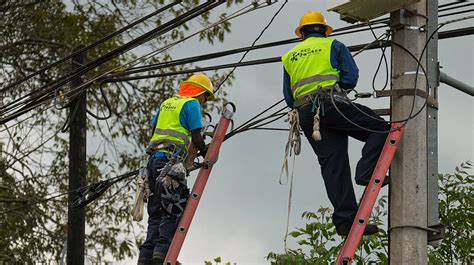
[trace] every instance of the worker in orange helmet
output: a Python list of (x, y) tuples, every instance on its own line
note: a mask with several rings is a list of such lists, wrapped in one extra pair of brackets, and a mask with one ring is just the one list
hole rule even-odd
[[(164, 101), (160, 106), (158, 113), (153, 117), (154, 132), (146, 152), (150, 155), (147, 166), (148, 183), (153, 195), (149, 197), (147, 206), (148, 216), (148, 223), (146, 240), (140, 247), (138, 264), (163, 264), (165, 258), (186, 203), (189, 191), (185, 182), (186, 171), (181, 162), (186, 158), (190, 141), (199, 151), (201, 156), (205, 156), (207, 148), (201, 134), (202, 122), (201, 105), (210, 100), (214, 100), (214, 89), (211, 81), (204, 73), (199, 73), (190, 76), (187, 80), (181, 83), (179, 93)], [(173, 177), (168, 184), (164, 181), (169, 175)], [(165, 198), (179, 198), (181, 199), (171, 202)]]
[[(346, 46), (337, 40), (328, 37), (334, 29), (329, 25), (321, 12), (313, 11), (303, 15), (294, 33), (303, 40), (282, 57), (284, 68), (284, 84), (283, 92), (286, 103), (290, 108), (298, 111), (300, 126), (318, 158), (327, 193), (334, 208), (333, 220), (337, 233), (344, 236), (348, 234), (358, 209), (351, 178), (348, 153), (348, 136), (352, 137), (365, 143), (362, 152), (362, 157), (357, 164), (355, 182), (364, 186), (368, 184), (386, 139), (389, 125), (369, 108), (359, 104), (352, 105), (343, 92), (354, 88), (358, 80), (358, 68)], [(364, 234), (375, 234), (378, 230), (376, 225), (368, 224)], [(332, 102), (330, 95), (331, 90), (334, 96), (335, 104), (343, 115), (339, 113)], [(354, 124), (361, 125), (369, 130), (364, 130)], [(352, 121), (348, 122), (342, 115)], [(387, 177), (383, 185), (388, 183)], [(368, 115), (363, 114), (361, 110)]]

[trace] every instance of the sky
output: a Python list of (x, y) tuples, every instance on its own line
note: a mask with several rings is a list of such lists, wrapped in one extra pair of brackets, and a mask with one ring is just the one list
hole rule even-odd
[[(185, 264), (201, 264), (220, 255), (224, 261), (253, 265), (269, 264), (264, 257), (270, 252), (283, 252), (284, 246), (283, 240), (286, 224), (289, 185), (279, 185), (279, 177), (287, 136), (286, 132), (251, 131), (235, 136), (223, 144), (218, 162), (213, 169), (180, 255), (179, 260)], [(441, 83), (439, 90), (439, 173), (449, 173), (461, 162), (474, 159), (474, 98)], [(277, 63), (256, 66), (242, 67), (236, 70), (232, 87), (227, 87), (228, 99), (236, 104), (237, 110), (234, 119), (236, 126), (282, 98), (282, 65)], [(316, 211), (320, 206), (331, 207), (325, 191), (317, 160), (308, 143), (303, 136), (302, 154), (296, 158), (290, 225), (290, 231), (305, 224), (300, 215), (305, 211)], [(272, 6), (251, 13), (232, 21), (232, 33), (226, 36), (224, 44), (211, 45), (190, 40), (175, 48), (172, 53), (175, 59), (250, 45), (284, 1), (280, 0)], [(336, 28), (350, 25), (339, 19), (339, 14), (324, 12), (335, 1), (314, 1), (290, 0), (258, 43), (263, 43), (294, 38), (294, 31), (303, 13), (312, 10), (321, 10), (325, 14), (329, 24)], [(439, 60), (444, 72), (468, 84), (473, 84), (473, 72), (474, 54), (472, 47), (474, 38), (470, 36), (439, 41)], [(376, 49), (359, 54), (355, 59), (360, 69), (360, 77), (357, 89), (363, 92), (371, 92), (371, 81), (381, 53)], [(247, 60), (280, 56), (287, 52), (293, 44), (249, 52)], [(373, 41), (373, 37), (368, 32), (342, 36), (337, 39), (349, 46)], [(349, 153), (352, 170), (360, 157), (362, 143), (355, 140), (350, 140)], [(388, 99), (371, 99), (358, 101), (374, 108), (388, 108)], [(202, 66), (236, 62), (240, 59), (241, 54), (198, 64)], [(473, 26), (473, 20), (442, 29)], [(297, 248), (296, 241), (289, 239), (289, 248)], [(385, 76), (381, 74), (377, 82), (379, 86), (383, 83)], [(362, 189), (354, 184), (357, 196), (361, 195)], [(287, 127), (281, 121), (274, 126)], [(214, 11), (223, 12), (223, 6)], [(195, 173), (190, 176), (191, 183), (195, 177)], [(214, 122), (219, 118), (214, 112)], [(387, 188), (381, 194), (387, 194)]]

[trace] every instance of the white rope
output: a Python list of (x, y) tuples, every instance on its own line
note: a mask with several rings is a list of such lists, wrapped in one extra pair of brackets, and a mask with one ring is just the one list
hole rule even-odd
[(288, 181), (289, 172), (288, 171), (288, 157), (292, 155), (299, 155), (301, 151), (301, 138), (299, 128), (299, 116), (298, 112), (295, 108), (294, 110), (288, 112), (288, 121), (290, 126), (288, 140), (285, 149), (285, 154), (283, 163), (280, 175), (279, 183), (282, 184), (282, 177), (285, 172), (286, 180)]
[(299, 116), (298, 111), (295, 109), (288, 113), (288, 121), (290, 126), (288, 140), (285, 149), (285, 156), (280, 175), (279, 183), (282, 184), (282, 177), (284, 172), (288, 182), (288, 157), (294, 154), (293, 159), (293, 163), (290, 181), (290, 184), (288, 200), (288, 209), (287, 216), (286, 229), (284, 239), (284, 244), (285, 252), (287, 252), (287, 240), (290, 220), (292, 201), (292, 194), (294, 174), (295, 162), (296, 155), (299, 155), (301, 152), (301, 139), (299, 127)]
[(132, 209), (131, 214), (133, 220), (139, 222), (143, 219), (144, 211), (144, 203), (148, 201), (148, 198), (152, 195), (149, 187), (148, 180), (146, 164), (145, 162), (141, 162), (143, 163), (138, 175), (137, 180), (137, 190), (134, 203)]
[(319, 141), (321, 140), (320, 125), (320, 104), (319, 104), (316, 110), (316, 114), (314, 116), (313, 130), (312, 137), (315, 141)]

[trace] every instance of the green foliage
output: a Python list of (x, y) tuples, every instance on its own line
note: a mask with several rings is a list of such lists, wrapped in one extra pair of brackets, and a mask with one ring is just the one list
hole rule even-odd
[[(273, 265), (286, 265), (299, 264), (303, 265), (318, 264), (333, 264), (342, 246), (342, 241), (336, 241), (337, 234), (331, 218), (332, 211), (328, 208), (321, 207), (315, 212), (304, 212), (301, 217), (308, 221), (304, 228), (299, 228), (289, 233), (290, 237), (297, 239), (298, 249), (288, 249), (286, 253), (269, 253), (266, 258)], [(359, 251), (357, 252), (354, 260), (355, 264), (387, 264), (387, 233), (382, 230), (377, 235), (367, 236), (363, 237)], [(371, 217), (371, 223), (378, 224), (382, 224), (382, 219), (386, 214), (384, 208), (387, 202), (386, 195), (379, 199)]]
[(474, 238), (474, 176), (467, 172), (473, 168), (473, 162), (466, 162), (455, 168), (454, 174), (441, 174), (438, 176), (439, 184), (439, 215), (440, 221), (445, 227), (445, 235), (438, 248), (430, 248), (429, 259), (431, 264), (472, 264), (473, 260)]
[[(80, 44), (88, 44), (163, 6), (168, 1), (152, 0), (77, 1), (47, 0), (43, 1), (17, 0), (13, 1), (0, 1), (0, 61), (0, 87), (4, 87), (43, 67), (68, 55)], [(139, 160), (149, 139), (151, 116), (163, 100), (173, 94), (179, 81), (186, 79), (185, 75), (104, 85), (104, 94), (99, 93), (99, 84), (93, 84), (88, 90), (88, 110), (101, 116), (109, 111), (104, 103), (104, 96), (110, 101), (112, 116), (108, 121), (88, 120), (87, 182), (93, 183), (138, 167)], [(11, 202), (0, 204), (1, 211), (47, 198), (52, 194), (67, 192), (69, 135), (59, 132), (69, 113), (67, 109), (54, 108), (66, 106), (73, 97), (63, 96), (69, 89), (68, 85), (56, 90), (58, 98), (32, 111), (15, 121), (19, 123), (9, 128), (3, 127), (0, 140), (6, 143), (1, 155), (5, 158), (5, 174), (1, 175), (0, 181), (9, 184), (9, 190), (0, 190), (0, 196), (8, 197)], [(66, 238), (67, 196), (0, 216), (0, 263), (58, 263)], [(114, 185), (96, 201), (86, 208), (86, 253), (88, 261), (97, 264), (122, 260), (136, 254), (138, 244), (143, 241), (145, 234), (131, 225), (130, 210), (133, 200), (135, 184), (131, 180)], [(125, 63), (137, 58), (146, 50), (157, 50), (168, 44), (181, 39), (192, 29), (200, 29), (218, 20), (221, 14), (209, 13), (150, 41), (140, 49), (130, 51), (98, 67), (84, 76), (84, 80), (90, 80)], [(182, 3), (154, 17), (147, 22), (101, 44), (87, 53), (88, 60), (93, 60), (194, 7), (203, 1), (185, 0)], [(68, 61), (24, 83), (1, 93), (0, 100), (2, 105), (38, 89), (71, 72), (71, 62)], [(203, 32), (202, 46), (224, 41), (226, 35), (231, 30), (228, 22)], [(166, 49), (143, 63), (148, 64), (174, 60)], [(186, 69), (192, 65), (181, 65), (152, 71), (149, 74), (159, 74)], [(220, 72), (208, 73), (215, 80), (222, 80), (224, 74)], [(242, 0), (228, 0), (228, 6), (243, 2)]]
[(214, 263), (210, 261), (205, 261), (204, 264), (207, 265), (221, 265), (219, 264), (226, 265), (236, 265), (236, 263), (227, 262), (223, 263), (222, 264), (222, 259), (221, 257), (217, 257), (212, 260), (216, 263)]
[[(465, 162), (455, 169), (453, 174), (438, 175), (439, 185), (439, 211), (440, 223), (445, 224), (445, 236), (437, 248), (429, 247), (429, 264), (437, 265), (446, 264), (472, 264), (473, 260), (474, 239), (474, 176), (467, 172), (473, 168), (473, 162)], [(303, 227), (289, 233), (290, 237), (297, 239), (298, 249), (289, 249), (286, 253), (269, 253), (266, 258), (274, 265), (311, 264), (333, 264), (343, 243), (334, 239), (336, 235), (335, 229), (331, 221), (331, 209), (321, 207), (316, 213), (308, 212), (303, 213), (303, 217), (309, 222)], [(369, 236), (364, 236), (353, 263), (360, 264), (388, 264), (388, 233), (382, 229), (377, 235)], [(384, 196), (379, 199), (372, 213), (370, 222), (380, 226), (388, 213), (384, 209), (388, 198)]]

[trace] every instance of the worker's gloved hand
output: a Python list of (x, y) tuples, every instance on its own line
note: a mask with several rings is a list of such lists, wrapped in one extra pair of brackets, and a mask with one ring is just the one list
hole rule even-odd
[(209, 145), (206, 145), (204, 150), (199, 151), (197, 155), (198, 156), (202, 156), (204, 158), (206, 156), (208, 149)]

